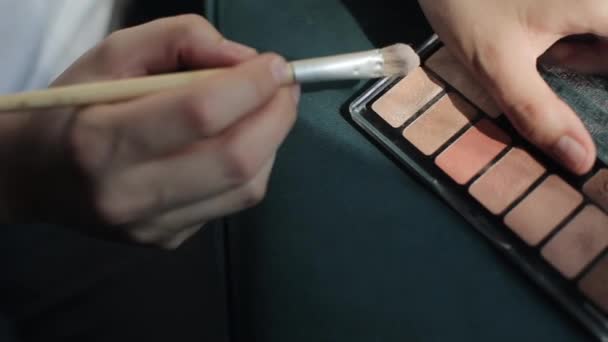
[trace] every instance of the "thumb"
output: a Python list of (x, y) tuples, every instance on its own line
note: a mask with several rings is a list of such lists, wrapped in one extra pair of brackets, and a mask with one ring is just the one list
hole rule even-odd
[(581, 121), (573, 110), (555, 94), (538, 72), (536, 65), (537, 57), (532, 53), (520, 49), (504, 49), (484, 72), (491, 92), (504, 111), (510, 121), (520, 134), (569, 170), (577, 174), (584, 174), (592, 168), (596, 157), (596, 149), (590, 135)]

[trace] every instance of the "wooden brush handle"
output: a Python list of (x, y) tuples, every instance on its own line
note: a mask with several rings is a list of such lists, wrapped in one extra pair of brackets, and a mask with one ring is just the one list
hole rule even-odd
[[(59, 107), (80, 106), (101, 103), (108, 103), (135, 98), (152, 93), (173, 88), (187, 84), (196, 79), (202, 79), (226, 69), (213, 69), (211, 70), (195, 71), (100, 82), (52, 88), (44, 90), (0, 96), (0, 112), (29, 110)], [(403, 44), (397, 44), (383, 49), (296, 61), (288, 65), (289, 80), (285, 80), (284, 84), (346, 80), (357, 80), (400, 75), (405, 75), (419, 65), (420, 61), (418, 56), (413, 49)]]
[(99, 103), (110, 103), (130, 99), (148, 94), (181, 86), (196, 80), (203, 79), (220, 72), (225, 69), (211, 69), (209, 70), (184, 72), (127, 79), (106, 81), (51, 88), (43, 90), (0, 96), (0, 112), (30, 110), (57, 107), (63, 107), (87, 105)]

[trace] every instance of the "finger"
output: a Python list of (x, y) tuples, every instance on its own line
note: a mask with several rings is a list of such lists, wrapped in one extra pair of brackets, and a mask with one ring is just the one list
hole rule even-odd
[(296, 115), (296, 101), (293, 88), (281, 89), (273, 100), (256, 112), (248, 116), (219, 135), (192, 145), (173, 155), (136, 166), (125, 170), (98, 187), (98, 209), (110, 223), (117, 224), (135, 221), (158, 212), (164, 212), (197, 201), (205, 199), (247, 183), (257, 174), (263, 165), (276, 151), (293, 125)]
[(178, 248), (188, 240), (191, 238), (204, 228), (204, 223), (198, 223), (189, 228), (187, 228), (181, 231), (173, 237), (162, 243), (161, 246), (162, 247), (169, 250), (173, 250)]
[(223, 73), (173, 91), (142, 98), (120, 104), (92, 107), (82, 112), (76, 119), (73, 130), (78, 136), (73, 138), (76, 149), (82, 151), (84, 159), (94, 164), (90, 170), (111, 165), (114, 169), (163, 156), (205, 137), (214, 136), (271, 100), (278, 90), (285, 75), (280, 73), (287, 69), (287, 63), (278, 55), (263, 55)]
[(578, 174), (586, 173), (594, 164), (596, 151), (594, 144), (589, 134), (580, 120), (571, 108), (556, 95), (539, 74), (536, 67), (536, 55), (524, 49), (514, 49), (504, 48), (502, 53), (498, 53), (492, 61), (484, 61), (483, 72), (486, 83), (496, 99), (501, 105), (510, 120), (519, 132), (526, 138), (571, 171)]
[(160, 19), (146, 24), (118, 31), (112, 34), (105, 40), (82, 57), (58, 79), (55, 84), (74, 83), (105, 79), (124, 78), (173, 71), (186, 68), (191, 69), (234, 65), (255, 56), (257, 52), (251, 48), (226, 39), (208, 22), (200, 16), (192, 15), (184, 15), (176, 17)]
[(130, 229), (127, 234), (133, 241), (140, 244), (156, 246), (168, 250), (174, 250), (178, 248), (186, 241), (196, 234), (204, 227), (204, 223), (199, 222), (189, 227), (182, 227), (174, 232), (169, 233), (164, 230), (154, 230), (143, 227), (138, 227)]
[(128, 232), (135, 240), (142, 243), (173, 244), (184, 241), (181, 229), (175, 229), (170, 227), (192, 227), (201, 222), (206, 222), (238, 212), (256, 205), (263, 199), (266, 193), (269, 179), (274, 161), (274, 156), (264, 166), (258, 174), (248, 183), (242, 186), (204, 201), (193, 203), (185, 207), (156, 216), (139, 223)]
[(544, 64), (563, 67), (580, 73), (591, 74), (608, 74), (608, 40), (600, 38), (588, 41), (563, 41), (559, 42), (553, 46), (541, 57), (540, 62)]

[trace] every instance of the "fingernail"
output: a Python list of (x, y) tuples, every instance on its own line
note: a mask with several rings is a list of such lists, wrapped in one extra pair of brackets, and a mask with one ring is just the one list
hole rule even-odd
[(555, 147), (554, 153), (559, 160), (566, 166), (574, 170), (580, 167), (587, 159), (587, 152), (585, 148), (578, 141), (574, 139), (569, 136), (562, 136), (559, 140)]
[(257, 51), (254, 49), (245, 45), (229, 40), (224, 40), (222, 44), (222, 48), (227, 50), (228, 51), (232, 54), (243, 57), (252, 56), (257, 54)]
[(279, 57), (275, 57), (271, 63), (271, 70), (274, 77), (278, 83), (283, 84), (290, 82), (290, 73), (289, 66), (283, 58)]
[(296, 104), (298, 104), (300, 99), (301, 91), (300, 86), (298, 85), (294, 85), (292, 88), (292, 95)]

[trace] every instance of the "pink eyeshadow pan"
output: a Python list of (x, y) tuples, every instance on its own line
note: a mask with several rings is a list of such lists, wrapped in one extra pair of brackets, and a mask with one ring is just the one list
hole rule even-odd
[(579, 287), (582, 293), (605, 312), (608, 313), (608, 255), (602, 258), (579, 282)]
[(602, 169), (597, 173), (585, 184), (583, 188), (583, 192), (592, 199), (595, 203), (608, 212), (608, 169)]
[(572, 278), (577, 275), (608, 246), (608, 216), (595, 206), (587, 206), (548, 242), (541, 252), (544, 258), (563, 274), (566, 278)]
[(450, 93), (443, 97), (416, 120), (403, 132), (403, 136), (411, 143), (427, 156), (435, 153), (449, 139), (473, 120), (478, 115), (478, 111), (460, 96), (454, 93)]
[(501, 213), (519, 197), (523, 195), (532, 185), (536, 181), (544, 174), (546, 169), (542, 166), (524, 150), (515, 148), (510, 151), (475, 182), (474, 182), (468, 192), (491, 212), (496, 215)]
[(523, 239), (528, 244), (534, 246), (541, 242), (554, 228), (579, 206), (583, 199), (582, 195), (564, 181), (559, 176), (551, 175), (505, 216), (504, 223)]
[(373, 110), (390, 125), (394, 128), (400, 127), (403, 124), (443, 91), (444, 87), (441, 82), (429, 74), (422, 68), (417, 68), (400, 81), (375, 102), (372, 106)]
[(496, 118), (500, 116), (501, 112), (497, 105), (484, 88), (478, 83), (470, 72), (444, 47), (443, 47), (427, 60), (425, 65), (453, 87), (459, 91), (468, 99), (484, 111), (492, 118)]
[(467, 131), (436, 158), (435, 163), (441, 169), (455, 181), (459, 184), (463, 185), (468, 182), (504, 150), (511, 141), (510, 137), (501, 129), (487, 119), (483, 119)]

